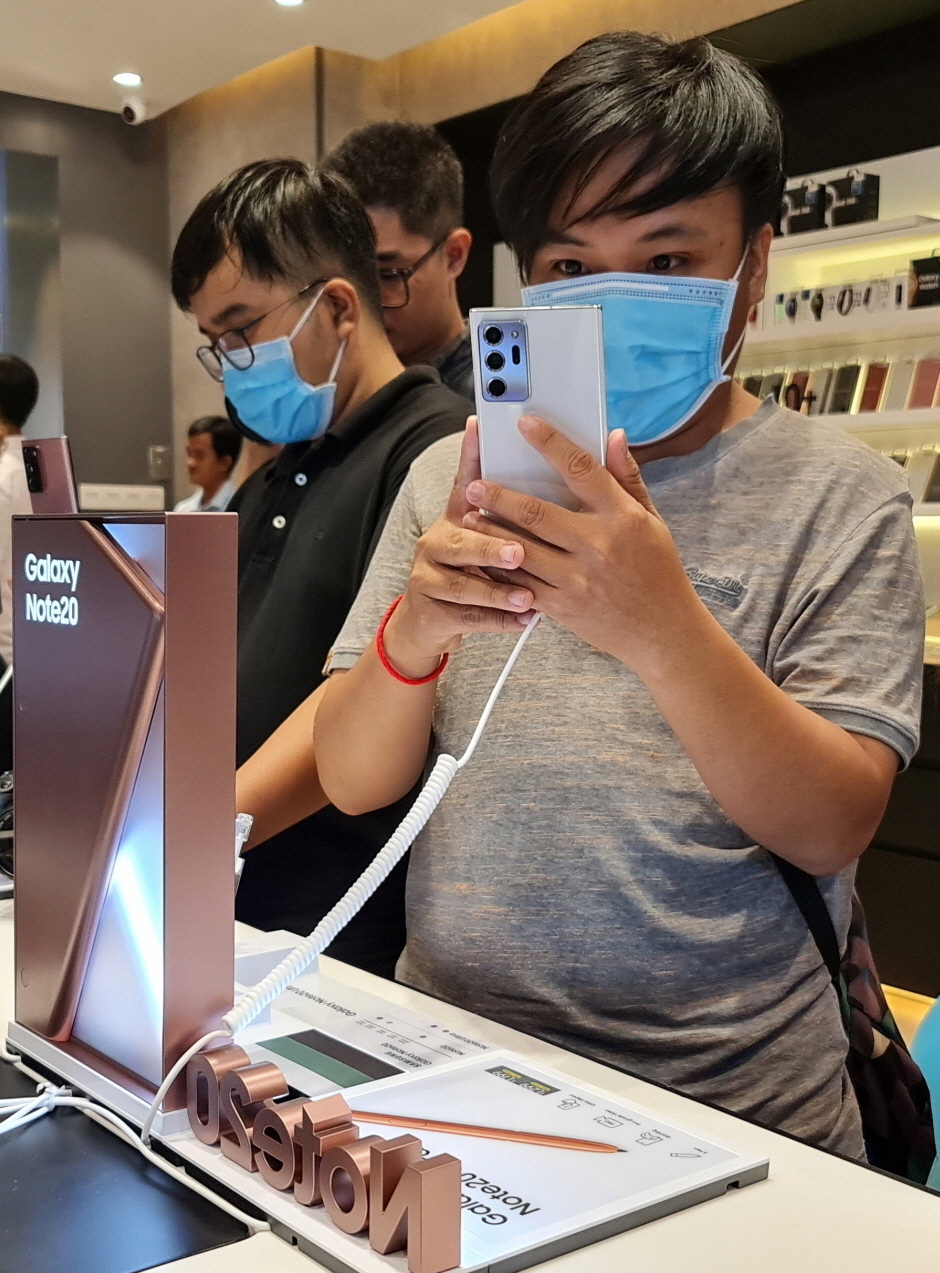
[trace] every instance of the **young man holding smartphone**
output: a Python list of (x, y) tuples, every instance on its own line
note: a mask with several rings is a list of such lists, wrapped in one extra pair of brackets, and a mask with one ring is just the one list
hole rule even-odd
[[(761, 298), (782, 174), (778, 113), (750, 69), (710, 45), (622, 32), (589, 41), (550, 70), (507, 122), (494, 162), (494, 199), (505, 235), (538, 299), (603, 305), (610, 437), (605, 469), (540, 419), (522, 421), (523, 436), (560, 472), (582, 506), (574, 513), (480, 480), (475, 433), (435, 445), (411, 469), (347, 624), (334, 645), (314, 735), (320, 783), (336, 805), (353, 813), (387, 803), (410, 787), (433, 748), (460, 754), (519, 631), (535, 610), (544, 616), (512, 674), (481, 744), (412, 850), (408, 887), (409, 941), (398, 971), (403, 980), (489, 1016), (848, 1155), (864, 1155), (835, 990), (770, 853), (816, 875), (841, 940), (846, 935), (855, 863), (878, 825), (896, 770), (917, 747), (924, 608), (905, 479), (897, 468), (842, 432), (754, 398), (728, 380), (752, 304)], [(400, 593), (384, 631), (382, 664), (375, 631)]]

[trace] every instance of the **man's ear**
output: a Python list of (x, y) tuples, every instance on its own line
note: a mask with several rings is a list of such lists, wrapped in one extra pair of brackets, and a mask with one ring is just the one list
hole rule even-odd
[(766, 289), (770, 247), (774, 236), (773, 227), (768, 223), (763, 226), (752, 236), (744, 266), (743, 273), (748, 291), (748, 309), (752, 307), (763, 299)]
[(451, 232), (444, 244), (442, 251), (448, 276), (455, 279), (463, 273), (473, 241), (470, 231), (462, 226)]
[(321, 300), (324, 316), (334, 327), (337, 341), (341, 342), (349, 337), (359, 324), (362, 316), (362, 306), (357, 292), (352, 283), (341, 277), (334, 277), (325, 284)]

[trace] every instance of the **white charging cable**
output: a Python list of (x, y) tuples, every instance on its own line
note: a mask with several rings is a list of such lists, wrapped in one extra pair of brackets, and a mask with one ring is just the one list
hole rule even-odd
[[(153, 1165), (241, 1222), (253, 1233), (271, 1229), (267, 1222), (246, 1213), (182, 1170), (161, 1157), (146, 1145), (131, 1126), (110, 1110), (86, 1098), (75, 1096), (69, 1087), (58, 1087), (43, 1081), (34, 1096), (0, 1099), (0, 1136), (22, 1128), (59, 1106), (79, 1109), (94, 1120), (108, 1125), (128, 1144), (137, 1150)], [(8, 1054), (3, 1057), (32, 1076), (31, 1072), (12, 1055)]]
[(524, 629), (494, 686), (468, 746), (459, 760), (446, 753), (439, 756), (425, 784), (410, 810), (387, 843), (358, 879), (320, 922), (309, 936), (267, 976), (222, 1017), (222, 1025), (232, 1035), (243, 1029), (267, 1006), (285, 990), (334, 939), (374, 893), (402, 858), (441, 802), (458, 771), (469, 762), (478, 744), (498, 698), (525, 644), (542, 616), (535, 614)]
[(442, 800), (457, 773), (468, 763), (475, 751), (502, 690), (525, 645), (542, 616), (536, 613), (521, 633), (492, 690), (466, 750), (458, 760), (446, 753), (439, 756), (425, 784), (410, 810), (386, 844), (362, 874), (302, 943), (222, 1017), (222, 1028), (206, 1035), (187, 1050), (172, 1067), (156, 1095), (142, 1127), (141, 1140), (149, 1146), (152, 1125), (168, 1091), (191, 1058), (216, 1039), (232, 1037), (249, 1024), (301, 974), (331, 943), (381, 885), (408, 850)]

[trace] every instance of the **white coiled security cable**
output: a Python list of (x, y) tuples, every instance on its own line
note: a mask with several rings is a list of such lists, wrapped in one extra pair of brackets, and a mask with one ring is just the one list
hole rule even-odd
[(302, 943), (222, 1017), (221, 1028), (206, 1035), (183, 1054), (169, 1072), (154, 1099), (142, 1128), (141, 1139), (149, 1145), (151, 1127), (169, 1089), (192, 1057), (216, 1039), (232, 1037), (247, 1026), (297, 978), (331, 943), (381, 885), (404, 855), (443, 799), (455, 776), (471, 760), (501, 692), (522, 650), (542, 616), (536, 613), (521, 633), (495, 684), (468, 745), (460, 760), (446, 753), (439, 756), (424, 786), (411, 808), (389, 840), (362, 874)]

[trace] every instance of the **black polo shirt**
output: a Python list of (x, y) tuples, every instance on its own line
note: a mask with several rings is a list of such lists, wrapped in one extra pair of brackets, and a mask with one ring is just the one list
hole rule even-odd
[[(229, 508), (239, 513), (238, 764), (242, 764), (322, 681), (323, 664), (354, 600), (388, 512), (413, 460), (437, 439), (464, 428), (469, 404), (443, 385), (430, 367), (411, 367), (389, 383), (317, 441), (289, 446), (239, 488)], [(352, 819), (331, 806), (249, 852), (237, 899), (238, 918), (266, 930), (282, 927), (306, 935), (363, 870), (394, 829), (408, 805), (408, 798), (392, 808)], [(404, 940), (402, 868), (336, 940), (330, 954), (389, 976)]]

